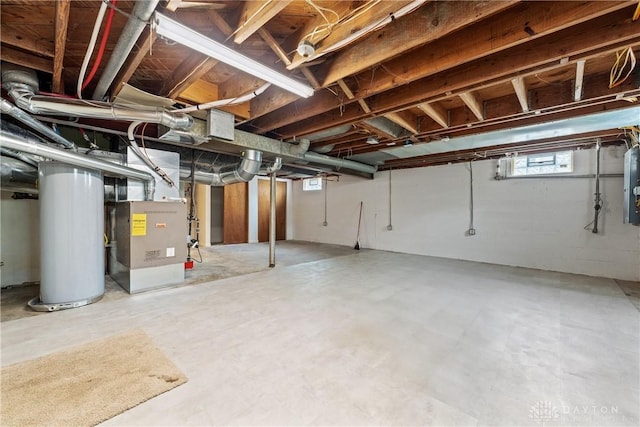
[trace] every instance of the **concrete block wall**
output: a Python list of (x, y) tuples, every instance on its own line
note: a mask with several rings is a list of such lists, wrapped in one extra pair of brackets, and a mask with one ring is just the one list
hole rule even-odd
[[(346, 245), (355, 245), (360, 200), (365, 203), (360, 243), (362, 247), (555, 271), (640, 281), (640, 227), (622, 223), (622, 177), (601, 178), (601, 190), (604, 203), (597, 234), (584, 229), (593, 219), (594, 180), (582, 178), (562, 179), (549, 178), (494, 180), (497, 160), (485, 160), (473, 162), (474, 190), (474, 220), (475, 236), (465, 236), (470, 220), (469, 185), (469, 163), (392, 171), (392, 231), (386, 230), (389, 223), (389, 191), (388, 172), (377, 173), (374, 181), (342, 176), (339, 182), (328, 182), (328, 226), (324, 227), (324, 192), (302, 192), (302, 181), (295, 182), (293, 188), (294, 218), (294, 239)], [(604, 147), (601, 152), (601, 173), (622, 173), (625, 147)], [(574, 174), (587, 174), (595, 172), (595, 150), (574, 151)]]

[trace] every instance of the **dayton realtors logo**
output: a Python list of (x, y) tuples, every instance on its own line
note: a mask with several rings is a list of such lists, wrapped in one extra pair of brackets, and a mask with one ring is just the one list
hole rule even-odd
[[(529, 417), (535, 422), (543, 426), (548, 425), (557, 419), (561, 424), (565, 422), (583, 422), (587, 421), (591, 422), (597, 419), (605, 420), (620, 417), (618, 406), (577, 405), (573, 406), (563, 405), (557, 408), (552, 402), (546, 401), (539, 401), (530, 407), (529, 413)], [(627, 419), (623, 415), (622, 419)]]
[(543, 426), (548, 423), (556, 419), (560, 416), (558, 409), (549, 401), (539, 401), (530, 408), (529, 413), (529, 417), (533, 419), (535, 422), (539, 423)]

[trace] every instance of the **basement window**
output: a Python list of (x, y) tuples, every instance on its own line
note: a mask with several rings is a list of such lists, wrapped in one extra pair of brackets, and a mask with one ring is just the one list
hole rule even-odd
[(319, 178), (309, 178), (303, 179), (303, 191), (317, 191), (322, 190), (322, 178), (317, 177)]
[(551, 174), (568, 173), (573, 172), (573, 151), (561, 151), (563, 152), (541, 153), (518, 156), (514, 157), (512, 161), (512, 176), (546, 175)]

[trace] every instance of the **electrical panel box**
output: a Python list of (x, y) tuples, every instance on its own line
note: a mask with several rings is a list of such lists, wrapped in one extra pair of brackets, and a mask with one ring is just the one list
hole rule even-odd
[(624, 196), (623, 203), (624, 223), (630, 223), (636, 225), (640, 225), (640, 147), (636, 146), (630, 149), (625, 153), (624, 160)]
[(112, 253), (111, 274), (114, 280), (130, 293), (176, 284), (184, 280), (184, 262), (187, 256), (186, 236), (187, 232), (187, 213), (186, 204), (181, 202), (164, 202), (128, 201), (116, 203), (116, 220), (114, 249)]

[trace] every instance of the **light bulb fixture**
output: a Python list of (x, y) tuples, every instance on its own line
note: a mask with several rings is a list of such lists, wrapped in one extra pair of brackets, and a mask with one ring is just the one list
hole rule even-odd
[(275, 85), (296, 95), (306, 98), (314, 94), (313, 88), (266, 66), (229, 48), (218, 42), (195, 31), (176, 21), (156, 11), (153, 20), (153, 25), (157, 34), (231, 66)]
[(379, 143), (379, 141), (376, 137), (370, 136), (369, 136), (366, 141), (366, 143), (371, 145), (375, 145)]
[(301, 40), (298, 45), (297, 48), (297, 53), (301, 56), (305, 58), (309, 58), (315, 54), (315, 46), (310, 42), (306, 40)]

